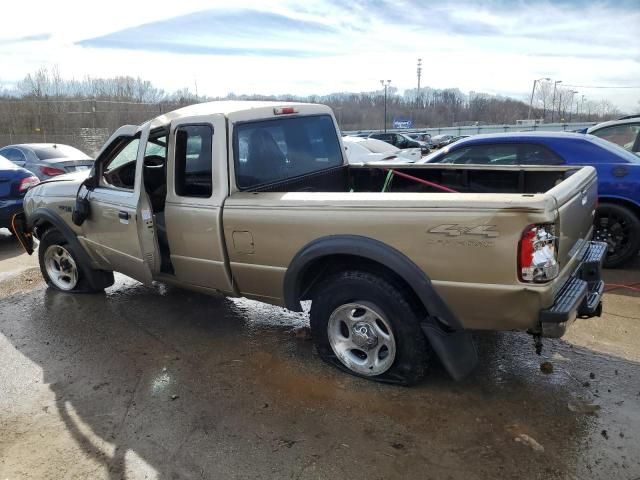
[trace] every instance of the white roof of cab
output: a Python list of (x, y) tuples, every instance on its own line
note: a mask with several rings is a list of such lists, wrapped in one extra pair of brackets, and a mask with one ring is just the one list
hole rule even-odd
[(155, 128), (167, 125), (175, 120), (188, 117), (221, 114), (227, 116), (232, 113), (242, 112), (254, 109), (269, 107), (276, 107), (292, 105), (318, 105), (309, 103), (293, 102), (259, 101), (213, 101), (188, 106), (166, 113), (151, 120), (151, 128)]

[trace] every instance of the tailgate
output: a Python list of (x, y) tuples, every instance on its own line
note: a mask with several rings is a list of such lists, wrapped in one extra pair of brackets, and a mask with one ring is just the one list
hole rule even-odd
[(577, 171), (547, 193), (555, 198), (558, 211), (557, 233), (558, 237), (558, 258), (562, 271), (573, 264), (573, 258), (579, 259), (588, 240), (590, 241), (597, 202), (597, 176), (594, 167), (583, 167)]

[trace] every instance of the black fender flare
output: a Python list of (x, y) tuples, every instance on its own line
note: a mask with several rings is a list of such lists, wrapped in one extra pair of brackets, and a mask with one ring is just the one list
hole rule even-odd
[(432, 347), (451, 376), (457, 380), (462, 379), (474, 369), (478, 361), (477, 352), (470, 331), (465, 330), (458, 318), (434, 288), (428, 275), (404, 254), (393, 247), (372, 238), (355, 235), (331, 235), (314, 240), (301, 249), (293, 258), (285, 274), (283, 289), (285, 307), (294, 311), (301, 311), (300, 298), (303, 293), (300, 289), (300, 281), (303, 277), (307, 268), (316, 260), (333, 255), (349, 255), (363, 258), (379, 263), (394, 272), (406, 281), (413, 290), (429, 314), (421, 323), (421, 328), (429, 340)]
[(430, 314), (437, 317), (452, 329), (461, 329), (462, 325), (456, 316), (435, 290), (430, 279), (427, 274), (405, 255), (396, 249), (380, 241), (367, 237), (355, 235), (331, 235), (314, 240), (301, 249), (293, 258), (286, 272), (284, 280), (284, 298), (286, 308), (295, 311), (302, 311), (300, 304), (300, 279), (302, 279), (306, 269), (313, 261), (336, 254), (360, 257), (373, 261), (382, 265), (393, 271), (408, 283)]
[[(74, 251), (80, 258), (80, 267), (93, 288), (99, 289), (113, 283), (113, 272), (92, 269), (93, 262), (91, 258), (77, 238), (76, 234), (60, 215), (46, 208), (37, 208), (32, 213), (27, 216), (27, 222), (28, 228), (32, 231), (37, 227), (39, 223), (45, 222), (49, 223), (64, 236), (68, 243), (72, 245)], [(95, 275), (98, 271), (103, 275)]]

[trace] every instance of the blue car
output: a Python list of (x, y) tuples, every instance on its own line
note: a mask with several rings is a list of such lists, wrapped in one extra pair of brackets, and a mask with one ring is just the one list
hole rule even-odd
[(589, 165), (597, 169), (598, 179), (599, 203), (594, 225), (594, 239), (608, 243), (609, 248), (605, 263), (605, 267), (617, 267), (634, 258), (640, 249), (640, 157), (612, 143), (589, 134), (540, 132), (522, 132), (518, 133), (477, 135), (460, 140), (422, 159), (419, 163), (438, 163), (504, 165)]
[(28, 189), (35, 184), (39, 183), (39, 179), (26, 169), (17, 166), (13, 163), (0, 155), (0, 228), (11, 228), (11, 219), (14, 214), (22, 211), (23, 198)]

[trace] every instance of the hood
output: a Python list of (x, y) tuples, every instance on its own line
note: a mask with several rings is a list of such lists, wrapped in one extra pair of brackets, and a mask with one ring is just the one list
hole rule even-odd
[(90, 170), (85, 170), (57, 176), (42, 182), (29, 190), (28, 195), (64, 196), (75, 197), (80, 185), (90, 174)]

